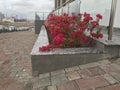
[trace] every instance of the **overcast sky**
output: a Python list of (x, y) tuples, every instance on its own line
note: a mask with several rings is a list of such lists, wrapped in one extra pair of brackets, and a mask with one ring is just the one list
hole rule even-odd
[(28, 17), (28, 18), (33, 16), (35, 11), (40, 12), (49, 12), (54, 9), (54, 0), (0, 0), (0, 12), (2, 12), (7, 16), (13, 16), (24, 17)]

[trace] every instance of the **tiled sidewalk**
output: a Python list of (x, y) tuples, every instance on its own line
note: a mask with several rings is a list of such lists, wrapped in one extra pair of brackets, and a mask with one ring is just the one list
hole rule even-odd
[(33, 81), (33, 90), (120, 90), (120, 65), (118, 65), (114, 63), (112, 63), (108, 60), (102, 60), (102, 61), (91, 63), (83, 65), (73, 67), (64, 69), (44, 74), (40, 74), (38, 78), (37, 76)]

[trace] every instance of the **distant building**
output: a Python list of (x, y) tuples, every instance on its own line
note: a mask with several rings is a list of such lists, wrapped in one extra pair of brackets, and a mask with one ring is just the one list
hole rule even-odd
[(4, 13), (3, 15), (0, 11), (0, 19), (1, 21), (4, 17), (5, 19)]
[(14, 23), (14, 19), (16, 18), (11, 17), (9, 18), (5, 18), (1, 21), (5, 22)]
[(28, 20), (26, 19), (14, 19), (14, 22), (26, 22)]
[(1, 20), (4, 22), (14, 23), (17, 22), (26, 22), (28, 20), (26, 19), (17, 19), (13, 17), (8, 17), (10, 18), (5, 18)]

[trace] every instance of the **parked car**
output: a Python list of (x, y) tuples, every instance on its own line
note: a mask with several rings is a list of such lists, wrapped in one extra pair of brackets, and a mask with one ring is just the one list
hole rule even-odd
[(9, 26), (8, 30), (9, 28), (9, 32), (11, 32), (15, 31), (15, 26)]
[(3, 32), (8, 32), (9, 31), (9, 27), (7, 26), (3, 26)]
[(2, 33), (3, 27), (4, 26), (0, 25), (0, 33)]

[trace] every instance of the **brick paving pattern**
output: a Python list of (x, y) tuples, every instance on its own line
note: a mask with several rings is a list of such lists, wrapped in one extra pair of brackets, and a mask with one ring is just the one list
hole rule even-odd
[(1, 33), (0, 36), (0, 90), (25, 90), (23, 89), (26, 83), (32, 78), (31, 73), (31, 64), (30, 53), (33, 46), (37, 38), (37, 35), (35, 35), (33, 30), (29, 30), (29, 31), (16, 32), (6, 33)]

